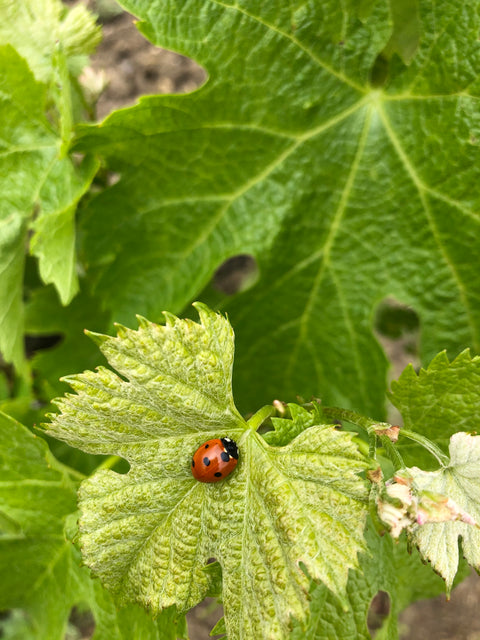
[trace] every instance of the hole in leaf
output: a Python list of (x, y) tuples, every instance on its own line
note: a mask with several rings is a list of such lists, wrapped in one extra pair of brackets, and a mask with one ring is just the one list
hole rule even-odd
[[(389, 375), (389, 381), (397, 378), (410, 362), (416, 369), (420, 364), (419, 356), (420, 324), (419, 317), (413, 309), (388, 297), (378, 305), (375, 316), (375, 334), (391, 364)], [(389, 411), (389, 420), (394, 424), (402, 424), (402, 418), (397, 410), (390, 406)]]
[(37, 632), (29, 615), (23, 610), (17, 609), (0, 611), (0, 638), (6, 638), (10, 639), (35, 638)]
[(210, 635), (211, 630), (216, 627), (223, 614), (223, 609), (214, 598), (205, 598), (202, 602), (187, 613), (187, 618), (189, 633), (189, 637), (199, 640), (210, 640), (213, 638), (219, 639), (225, 635), (219, 631), (220, 635)]
[(376, 312), (375, 325), (376, 331), (381, 335), (387, 338), (394, 339), (398, 339), (405, 335), (418, 332), (420, 323), (419, 318), (415, 311), (410, 307), (399, 303), (392, 299), (385, 299), (378, 307)]
[(95, 620), (92, 612), (86, 605), (78, 604), (72, 608), (69, 618), (67, 632), (65, 638), (69, 640), (85, 640), (92, 637), (95, 629)]
[(63, 337), (61, 333), (56, 334), (44, 335), (25, 335), (25, 348), (27, 355), (27, 357), (31, 357), (35, 352), (43, 350), (52, 348), (59, 344), (62, 341)]
[(213, 287), (219, 291), (227, 295), (232, 295), (246, 290), (252, 286), (258, 278), (258, 266), (254, 257), (247, 254), (239, 254), (228, 259), (218, 268), (213, 277)]
[(389, 593), (382, 591), (378, 591), (371, 601), (367, 616), (367, 627), (373, 639), (376, 635), (376, 632), (381, 628), (384, 622), (389, 617), (391, 606)]
[(121, 176), (120, 173), (112, 171), (108, 171), (107, 174), (107, 182), (108, 186), (112, 186), (116, 184), (120, 181)]

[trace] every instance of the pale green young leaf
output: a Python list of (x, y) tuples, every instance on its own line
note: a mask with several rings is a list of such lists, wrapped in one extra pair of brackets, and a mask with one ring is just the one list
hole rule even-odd
[(91, 202), (83, 222), (86, 258), (106, 305), (121, 322), (130, 323), (136, 311), (157, 319), (163, 307), (178, 312), (203, 288), (226, 257), (251, 253), (259, 264), (259, 280), (226, 307), (237, 334), (236, 400), (248, 412), (277, 398), (285, 400), (321, 395), (326, 404), (353, 406), (377, 417), (385, 396), (387, 360), (372, 333), (375, 307), (389, 295), (412, 307), (422, 320), (421, 355), (426, 359), (444, 348), (455, 353), (469, 345), (480, 346), (479, 259), (473, 248), (479, 233), (478, 161), (480, 80), (479, 9), (476, 3), (418, 0), (420, 43), (409, 65), (393, 55), (386, 86), (373, 90), (369, 81), (375, 61), (391, 38), (390, 1), (371, 2), (362, 21), (354, 4), (334, 0), (293, 4), (284, 0), (231, 2), (166, 0), (153, 11), (150, 0), (124, 0), (123, 5), (141, 19), (140, 28), (154, 43), (193, 57), (208, 72), (208, 82), (192, 95), (144, 97), (137, 106), (113, 114), (100, 126), (83, 129), (78, 148), (98, 152), (122, 179)]
[[(232, 329), (226, 319), (197, 303), (201, 324), (166, 314), (167, 326), (158, 326), (141, 318), (138, 332), (119, 326), (117, 338), (93, 335), (107, 359), (120, 375), (104, 369), (67, 378), (77, 393), (56, 401), (61, 411), (46, 428), (48, 433), (86, 451), (123, 456), (132, 468), (125, 476), (104, 469), (83, 482), (80, 491), (82, 553), (86, 562), (121, 602), (135, 600), (155, 612), (172, 605), (185, 610), (202, 600), (209, 587), (209, 574), (205, 569), (208, 559), (215, 556), (222, 568), (226, 627), (230, 638), (287, 637), (292, 617), (305, 618), (309, 582), (299, 563), (342, 598), (349, 568), (356, 565), (356, 553), (363, 548), (363, 529), (366, 510), (366, 487), (357, 474), (369, 465), (351, 441), (351, 434), (342, 433), (327, 425), (311, 425), (284, 447), (272, 447), (246, 424), (235, 408), (231, 388), (234, 343)], [(190, 463), (193, 453), (206, 439), (229, 436), (237, 442), (240, 454), (238, 465), (229, 477), (218, 483), (200, 483), (192, 477)], [(305, 410), (298, 407), (297, 417), (304, 426), (308, 417)]]
[(306, 429), (312, 426), (323, 422), (319, 422), (316, 418), (320, 417), (318, 410), (314, 412), (307, 411), (292, 403), (287, 405), (286, 410), (288, 407), (289, 418), (272, 417), (273, 431), (267, 431), (263, 436), (266, 442), (275, 446), (282, 446), (287, 444)]
[(59, 0), (27, 0), (20, 2), (16, 0), (3, 0), (0, 4), (0, 44), (11, 44), (26, 61), (38, 81), (48, 84), (54, 79), (56, 53), (59, 47), (65, 52), (70, 70), (74, 75), (78, 75), (87, 62), (87, 54), (92, 53), (101, 38), (100, 28), (95, 24), (95, 17), (81, 4), (69, 9)]
[[(447, 453), (450, 437), (458, 431), (475, 432), (480, 431), (480, 414), (478, 410), (480, 402), (480, 358), (471, 356), (469, 351), (464, 351), (450, 362), (445, 352), (438, 354), (427, 367), (416, 373), (411, 365), (406, 368), (397, 381), (392, 382), (389, 398), (402, 415), (404, 427), (420, 433), (436, 443)], [(436, 461), (430, 456), (426, 457), (418, 445), (401, 437), (398, 445), (408, 464), (420, 464), (420, 454), (426, 465), (436, 465)]]
[[(81, 568), (81, 557), (67, 535), (72, 517), (75, 524), (77, 481), (73, 480), (68, 471), (51, 456), (44, 441), (4, 414), (0, 412), (0, 575), (0, 610), (19, 609), (24, 613), (5, 622), (10, 634), (20, 627), (35, 639), (64, 640), (69, 616), (73, 606), (82, 604), (91, 610), (96, 622), (96, 631), (93, 638), (97, 640), (131, 640), (131, 629), (136, 629), (144, 640), (161, 640), (172, 637), (178, 627), (169, 612), (155, 622), (138, 607), (132, 606), (118, 612), (110, 595), (103, 589), (98, 581), (92, 581), (86, 568)], [(169, 628), (172, 632), (169, 637), (166, 632)]]
[(75, 269), (75, 257), (73, 208), (92, 180), (97, 164), (87, 158), (77, 172), (70, 159), (60, 157), (61, 141), (44, 115), (46, 100), (46, 88), (36, 81), (25, 62), (11, 46), (0, 47), (0, 64), (2, 71), (0, 82), (0, 188), (2, 195), (0, 206), (0, 273), (0, 348), (6, 360), (21, 366), (23, 355), (23, 297), (22, 288), (25, 252), (28, 248), (28, 230), (33, 227), (32, 251), (39, 259), (41, 274), (45, 281), (54, 283), (64, 304), (70, 301), (77, 291), (77, 275)]
[(450, 459), (449, 466), (430, 473), (414, 467), (409, 470), (414, 480), (416, 489), (442, 495), (454, 501), (456, 507), (468, 514), (476, 524), (464, 522), (459, 519), (443, 522), (433, 522), (416, 526), (413, 531), (412, 538), (423, 557), (431, 562), (433, 568), (445, 579), (447, 589), (449, 593), (458, 568), (459, 556), (459, 539), (461, 539), (462, 553), (468, 563), (478, 571), (480, 570), (480, 437), (461, 432), (451, 436), (449, 449)]

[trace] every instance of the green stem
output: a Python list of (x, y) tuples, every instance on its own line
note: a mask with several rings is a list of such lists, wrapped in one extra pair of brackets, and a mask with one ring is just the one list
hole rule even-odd
[(363, 429), (367, 432), (369, 441), (369, 458), (376, 459), (377, 432), (379, 427), (385, 426), (387, 429), (390, 425), (376, 421), (350, 410), (333, 407), (324, 407), (322, 408), (324, 415), (335, 420), (344, 420), (353, 424)]
[(371, 457), (371, 450), (369, 446), (365, 441), (365, 440), (360, 437), (356, 436), (355, 435), (352, 439), (352, 440), (360, 451), (367, 457)]
[(390, 459), (394, 466), (395, 470), (400, 469), (405, 469), (406, 466), (401, 455), (396, 448), (388, 436), (384, 435), (379, 435), (380, 440), (387, 455)]
[(115, 464), (121, 460), (122, 460), (122, 458), (118, 456), (110, 456), (104, 460), (96, 469), (95, 471), (106, 470), (111, 469)]
[(248, 425), (251, 429), (256, 431), (267, 419), (277, 414), (275, 407), (271, 405), (266, 405), (257, 411), (247, 422)]
[(424, 436), (415, 432), (405, 429), (401, 428), (399, 434), (421, 445), (434, 456), (443, 468), (447, 467), (450, 462), (449, 457), (434, 443)]
[(70, 78), (66, 56), (61, 44), (58, 43), (55, 50), (54, 61), (56, 73), (55, 81), (59, 86), (55, 87), (56, 104), (60, 115), (60, 131), (61, 137), (60, 158), (66, 157), (70, 146), (73, 128), (73, 113)]
[(378, 421), (375, 421), (353, 411), (336, 407), (321, 407), (324, 415), (335, 420), (344, 420), (365, 429), (369, 434), (376, 427), (379, 425)]

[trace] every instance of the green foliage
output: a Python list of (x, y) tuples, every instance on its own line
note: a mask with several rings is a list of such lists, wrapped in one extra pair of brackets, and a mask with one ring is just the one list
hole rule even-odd
[(82, 604), (91, 609), (96, 623), (95, 638), (103, 640), (126, 640), (131, 637), (129, 629), (136, 628), (145, 640), (159, 640), (167, 637), (159, 633), (163, 617), (156, 624), (140, 609), (134, 606), (118, 612), (110, 595), (96, 582), (92, 582), (86, 569), (80, 567), (82, 558), (70, 540), (76, 529), (76, 488), (79, 481), (52, 457), (44, 441), (4, 414), (0, 414), (0, 465), (2, 470), (0, 484), (0, 610), (21, 608), (29, 615), (26, 619), (22, 617), (7, 623), (11, 634), (18, 625), (36, 639), (63, 640), (72, 606)]
[[(150, 96), (94, 125), (79, 122), (94, 111), (79, 76), (101, 36), (93, 16), (80, 4), (70, 9), (58, 0), (0, 0), (0, 352), (0, 385), (0, 431), (0, 608), (11, 612), (0, 624), (4, 638), (63, 640), (74, 634), (72, 609), (95, 620), (94, 638), (110, 640), (187, 638), (184, 613), (206, 595), (222, 600), (226, 614), (215, 629), (231, 638), (371, 638), (366, 621), (372, 598), (381, 590), (390, 595), (390, 610), (375, 638), (397, 639), (397, 615), (410, 601), (439, 593), (444, 578), (448, 589), (466, 574), (458, 550), (479, 570), (478, 356), (480, 317), (478, 238), (480, 9), (475, 3), (419, 0), (326, 0), (321, 2), (182, 0), (123, 0), (124, 7), (138, 17), (140, 31), (155, 44), (193, 57), (208, 73), (206, 84), (188, 95)], [(395, 339), (419, 328), (418, 355), (426, 366), (417, 373), (409, 366), (392, 386), (391, 400), (403, 418), (402, 430), (384, 422), (388, 362), (373, 332), (376, 317), (378, 331)], [(206, 438), (231, 435), (241, 449), (237, 468), (226, 480), (213, 484), (196, 482), (190, 471), (190, 456)], [(259, 271), (232, 296), (214, 290), (211, 278), (223, 261), (240, 253), (254, 257)], [(191, 299), (199, 299), (200, 323), (166, 314), (163, 327), (139, 317), (139, 330), (118, 326), (118, 337), (108, 337), (116, 320), (131, 326), (138, 312), (161, 323), (164, 308), (188, 317)], [(65, 393), (67, 382), (77, 391), (57, 401), (61, 411), (46, 428), (55, 438), (34, 436), (14, 416), (31, 428), (43, 419), (54, 396)], [(233, 325), (237, 347), (232, 391)], [(83, 332), (88, 326), (106, 361)], [(228, 321), (205, 305), (228, 312)], [(406, 558), (406, 544), (419, 548)]]
[(64, 305), (70, 301), (78, 289), (75, 259), (75, 238), (74, 215), (77, 202), (89, 186), (97, 169), (96, 161), (86, 159), (77, 170), (69, 158), (60, 156), (62, 142), (44, 115), (47, 97), (45, 86), (37, 82), (25, 62), (11, 46), (0, 47), (0, 64), (5, 71), (2, 75), (1, 88), (3, 99), (0, 105), (0, 136), (2, 140), (2, 154), (0, 158), (0, 187), (3, 195), (0, 205), (0, 267), (2, 275), (0, 290), (0, 347), (6, 359), (12, 361), (20, 368), (23, 363), (23, 286), (25, 251), (29, 229), (34, 233), (31, 243), (31, 252), (38, 257), (40, 273), (45, 282), (54, 282)]
[[(204, 598), (209, 587), (209, 575), (203, 571), (209, 557), (216, 557), (222, 568), (226, 628), (230, 638), (287, 637), (290, 615), (300, 619), (305, 616), (307, 577), (299, 568), (299, 563), (337, 595), (343, 596), (349, 568), (356, 566), (356, 552), (361, 549), (367, 494), (365, 484), (356, 474), (369, 466), (350, 440), (352, 436), (327, 425), (312, 425), (307, 412), (299, 407), (291, 413), (299, 435), (280, 449), (271, 447), (242, 420), (233, 403), (231, 384), (234, 345), (232, 328), (225, 319), (197, 303), (201, 324), (167, 315), (164, 328), (141, 319), (138, 332), (118, 327), (118, 338), (92, 335), (119, 376), (105, 369), (68, 378), (77, 395), (57, 401), (61, 412), (46, 429), (48, 433), (88, 452), (122, 455), (132, 466), (126, 475), (101, 470), (83, 483), (80, 495), (82, 552), (86, 562), (122, 602), (136, 600), (155, 612), (172, 605), (186, 611)], [(234, 474), (223, 482), (211, 485), (195, 481), (190, 470), (191, 456), (204, 441), (227, 435), (238, 442), (241, 457)]]
[(14, 0), (2, 0), (0, 7), (0, 43), (10, 43), (26, 61), (37, 80), (48, 85), (55, 79), (58, 72), (58, 51), (61, 50), (67, 61), (68, 68), (74, 76), (78, 76), (88, 60), (87, 54), (92, 53), (99, 42), (101, 37), (100, 29), (95, 24), (94, 18), (82, 4), (68, 10), (60, 0), (28, 0), (28, 2), (18, 2)]
[[(421, 433), (437, 444), (447, 453), (451, 435), (458, 431), (475, 432), (480, 431), (480, 416), (478, 412), (480, 381), (480, 357), (472, 358), (469, 351), (464, 351), (451, 362), (443, 351), (428, 366), (417, 374), (411, 365), (406, 368), (398, 380), (392, 383), (392, 392), (389, 397), (394, 406), (401, 412), (405, 428)], [(419, 464), (421, 459), (423, 468), (430, 468), (434, 462), (430, 456), (421, 455), (420, 447), (413, 442), (402, 440), (401, 445), (402, 454), (409, 464)]]
[[(384, 86), (374, 91), (369, 83), (372, 67), (392, 37), (387, 2), (375, 2), (359, 18), (335, 0), (290, 6), (281, 0), (262, 5), (251, 0), (239, 4), (196, 1), (184, 12), (182, 2), (171, 0), (154, 13), (148, 0), (128, 0), (123, 4), (141, 19), (140, 28), (153, 42), (195, 58), (209, 72), (207, 85), (189, 95), (142, 98), (138, 106), (113, 113), (101, 126), (82, 128), (76, 148), (101, 154), (123, 179), (91, 201), (83, 223), (85, 255), (98, 288), (116, 319), (129, 324), (138, 311), (156, 320), (164, 308), (179, 311), (202, 289), (224, 258), (240, 253), (254, 254), (261, 274), (255, 286), (225, 305), (237, 334), (236, 393), (241, 410), (250, 411), (276, 397), (287, 400), (321, 394), (325, 402), (357, 407), (380, 416), (385, 390), (386, 360), (371, 332), (373, 310), (388, 295), (413, 307), (422, 319), (421, 356), (428, 359), (445, 347), (453, 354), (468, 346), (479, 347), (478, 262), (471, 249), (478, 232), (478, 122), (479, 8), (459, 2), (419, 3), (422, 26), (419, 46), (409, 66), (392, 54)], [(396, 49), (401, 48), (397, 10)], [(417, 11), (406, 12), (415, 21)]]
[(397, 618), (399, 613), (415, 599), (431, 597), (443, 593), (445, 588), (443, 581), (432, 573), (431, 569), (423, 564), (417, 552), (407, 553), (405, 539), (394, 545), (388, 536), (379, 537), (370, 522), (365, 531), (367, 548), (360, 558), (361, 569), (350, 570), (347, 588), (347, 609), (322, 585), (312, 584), (310, 609), (311, 617), (306, 631), (298, 625), (293, 628), (292, 640), (343, 640), (348, 637), (360, 640), (370, 640), (371, 636), (367, 624), (368, 613), (374, 597), (381, 591), (389, 595), (389, 611), (374, 635), (377, 640), (395, 640), (399, 637)]

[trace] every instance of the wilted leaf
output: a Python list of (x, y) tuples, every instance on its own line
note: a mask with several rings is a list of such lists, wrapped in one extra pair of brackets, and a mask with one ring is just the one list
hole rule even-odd
[(415, 527), (412, 538), (423, 557), (431, 562), (432, 566), (446, 581), (447, 590), (450, 591), (458, 567), (459, 557), (459, 541), (460, 537), (463, 554), (468, 563), (478, 571), (480, 566), (480, 437), (460, 432), (453, 435), (450, 442), (450, 464), (446, 467), (433, 472), (426, 472), (414, 467), (409, 470), (413, 477), (418, 490), (434, 492), (446, 496), (452, 500), (477, 523), (476, 526), (462, 521), (452, 521), (429, 523)]

